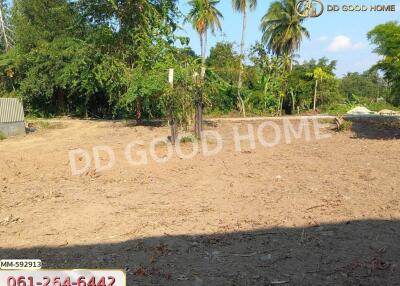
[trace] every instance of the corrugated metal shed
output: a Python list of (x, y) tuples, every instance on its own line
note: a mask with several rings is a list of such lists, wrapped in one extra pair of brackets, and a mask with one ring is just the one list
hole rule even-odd
[(0, 123), (25, 122), (24, 121), (24, 114), (23, 105), (21, 101), (15, 98), (0, 98)]
[(1, 134), (7, 136), (5, 137), (18, 135), (25, 134), (25, 130), (24, 115), (23, 105), (21, 101), (15, 98), (0, 98), (0, 130)]

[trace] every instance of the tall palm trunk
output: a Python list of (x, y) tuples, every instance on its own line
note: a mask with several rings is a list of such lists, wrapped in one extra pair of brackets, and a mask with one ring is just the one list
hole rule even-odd
[(197, 139), (201, 138), (202, 129), (203, 113), (203, 89), (202, 87), (204, 82), (205, 74), (206, 53), (207, 37), (207, 30), (204, 32), (200, 33), (201, 55), (201, 59), (202, 63), (201, 64), (200, 83), (201, 89), (198, 91), (195, 104), (196, 105), (195, 110), (195, 135)]
[(201, 52), (201, 68), (203, 69), (205, 66), (206, 57), (205, 52), (206, 41), (205, 34), (203, 31), (201, 34), (200, 32), (200, 36)]
[[(295, 96), (293, 91), (291, 88), (290, 92), (292, 100), (292, 114), (296, 113), (295, 112)], [(290, 73), (292, 73), (293, 69), (293, 53), (290, 57), (290, 64), (289, 69), (290, 67)]]
[(242, 13), (243, 15), (242, 31), (242, 35), (240, 49), (240, 66), (238, 82), (238, 87), (237, 96), (241, 106), (240, 107), (244, 117), (246, 117), (246, 112), (244, 103), (243, 99), (241, 95), (241, 91), (243, 83), (242, 80), (244, 68), (244, 62), (243, 64), (244, 58), (244, 53), (245, 39), (245, 35), (247, 23), (247, 13), (245, 8)]

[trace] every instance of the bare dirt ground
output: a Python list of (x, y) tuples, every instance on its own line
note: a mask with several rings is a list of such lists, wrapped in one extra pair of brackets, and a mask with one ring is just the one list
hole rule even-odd
[[(69, 120), (58, 120), (60, 129), (44, 129), (24, 137), (10, 139), (0, 142), (0, 258), (41, 258), (45, 268), (118, 268), (127, 270), (128, 285), (400, 285), (400, 144), (395, 131), (375, 130), (365, 127), (368, 132), (328, 132), (330, 138), (308, 141), (299, 138), (288, 145), (283, 141), (275, 147), (267, 148), (257, 142), (254, 150), (245, 141), (241, 152), (235, 152), (232, 127), (236, 126), (244, 133), (248, 123), (227, 122), (205, 128), (220, 132), (224, 139), (223, 149), (218, 155), (207, 157), (200, 154), (190, 160), (184, 160), (175, 154), (167, 163), (159, 164), (150, 159), (146, 166), (130, 166), (124, 155), (125, 146), (133, 140), (144, 140), (144, 146), (135, 147), (146, 151), (152, 138), (168, 135), (168, 127), (131, 127), (115, 122)], [(81, 148), (89, 150), (98, 145), (112, 147), (117, 158), (111, 171), (99, 173), (93, 168), (81, 176), (72, 176), (68, 155), (70, 150)], [(190, 153), (191, 143), (182, 144), (184, 152)], [(157, 146), (157, 154), (165, 152), (163, 146)]]

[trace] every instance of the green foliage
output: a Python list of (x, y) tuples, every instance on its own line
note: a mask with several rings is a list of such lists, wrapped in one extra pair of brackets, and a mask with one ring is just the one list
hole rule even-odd
[(218, 42), (215, 46), (210, 49), (210, 54), (207, 60), (207, 66), (217, 75), (222, 79), (227, 82), (233, 84), (237, 81), (239, 66), (240, 59), (239, 55), (235, 52), (234, 47), (234, 43), (228, 42)]
[(376, 71), (368, 71), (362, 74), (356, 73), (350, 73), (343, 77), (341, 81), (340, 88), (347, 101), (350, 102), (362, 104), (366, 104), (380, 100), (386, 100), (388, 95), (387, 90), (387, 86), (384, 80), (380, 77)]
[(339, 126), (338, 131), (342, 131), (340, 132), (347, 131), (351, 131), (353, 126), (353, 123), (350, 121), (344, 120)]
[(216, 29), (221, 30), (221, 24), (220, 19), (224, 17), (221, 12), (215, 6), (221, 1), (217, 0), (189, 0), (188, 3), (191, 7), (187, 17), (188, 21), (192, 23), (193, 27), (199, 34), (206, 33), (209, 27), (213, 33)]
[(196, 141), (196, 138), (193, 136), (185, 136), (180, 139), (180, 143), (192, 143)]
[(280, 56), (285, 54), (289, 55), (293, 55), (295, 51), (299, 49), (303, 37), (309, 38), (310, 35), (307, 29), (302, 25), (305, 19), (306, 18), (300, 16), (296, 10), (297, 0), (282, 0), (273, 2), (267, 12), (263, 17), (261, 21), (261, 28), (263, 32), (262, 40), (273, 54)]
[[(400, 104), (400, 25), (396, 22), (391, 22), (375, 27), (368, 35), (371, 42), (376, 45), (376, 52), (384, 57), (371, 70), (361, 74), (351, 73), (338, 80), (334, 73), (336, 62), (325, 59), (313, 60), (299, 64), (295, 60), (295, 53), (304, 37), (310, 36), (303, 25), (305, 19), (298, 16), (295, 10), (296, 0), (283, 0), (274, 2), (262, 20), (263, 40), (252, 47), (249, 57), (250, 62), (244, 61), (244, 55), (238, 53), (234, 43), (224, 42), (217, 43), (210, 51), (210, 55), (206, 61), (207, 32), (220, 29), (222, 14), (217, 8), (218, 0), (190, 0), (191, 10), (186, 20), (191, 22), (201, 38), (201, 59), (188, 46), (190, 39), (176, 35), (180, 15), (176, 0), (142, 0), (128, 1), (106, 0), (15, 0), (11, 12), (2, 6), (7, 20), (14, 25), (16, 46), (0, 54), (0, 96), (18, 97), (23, 100), (28, 116), (51, 116), (65, 115), (102, 118), (175, 118), (182, 127), (187, 129), (193, 118), (195, 102), (201, 99), (206, 111), (212, 114), (230, 113), (238, 108), (241, 95), (250, 114), (290, 114), (307, 111), (313, 107), (313, 98), (316, 91), (318, 111), (341, 115), (357, 105), (363, 105), (373, 110), (391, 109)], [(232, 0), (234, 10), (242, 12), (256, 7), (257, 0)], [(168, 71), (171, 67), (175, 70), (174, 87), (168, 83)], [(205, 79), (202, 78), (201, 67), (206, 67)], [(239, 73), (243, 84), (239, 89)], [(378, 70), (384, 74), (382, 79)]]
[(396, 111), (400, 111), (400, 108), (392, 105), (392, 104), (382, 101), (378, 102), (373, 102), (365, 105), (366, 107), (372, 111), (374, 111), (378, 112), (385, 109), (390, 110)]
[(251, 112), (255, 114), (271, 114), (269, 115), (275, 114), (276, 111), (278, 106), (278, 98), (270, 93), (263, 93), (265, 92), (261, 90), (259, 91), (248, 91), (244, 94), (246, 94), (246, 101), (245, 99), (246, 108)]
[(368, 37), (372, 43), (376, 45), (375, 52), (384, 57), (374, 67), (384, 72), (385, 79), (386, 79), (391, 90), (390, 94), (391, 96), (389, 100), (396, 105), (400, 105), (400, 24), (397, 22), (388, 22), (388, 23), (376, 26), (373, 30), (368, 33)]
[(322, 111), (327, 113), (327, 114), (336, 116), (345, 114), (356, 106), (349, 103), (336, 103), (329, 106), (325, 106), (322, 110)]
[(0, 130), (0, 141), (5, 140), (7, 138)]

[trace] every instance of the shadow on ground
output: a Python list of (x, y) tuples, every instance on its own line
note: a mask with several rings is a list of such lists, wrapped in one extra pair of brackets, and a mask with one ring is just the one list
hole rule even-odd
[(396, 139), (400, 139), (400, 121), (396, 120), (392, 120), (382, 121), (379, 122), (372, 120), (368, 121), (352, 121), (352, 130), (354, 134), (354, 138), (369, 139), (391, 140)]
[(367, 220), (365, 221), (351, 221), (341, 224), (328, 224), (306, 228), (275, 228), (246, 232), (228, 233), (204, 236), (166, 236), (133, 240), (114, 244), (102, 244), (87, 246), (77, 246), (54, 248), (41, 247), (26, 249), (0, 249), (0, 258), (39, 258), (43, 260), (44, 268), (110, 268), (125, 269), (127, 273), (127, 285), (309, 285), (400, 285), (400, 221)]

